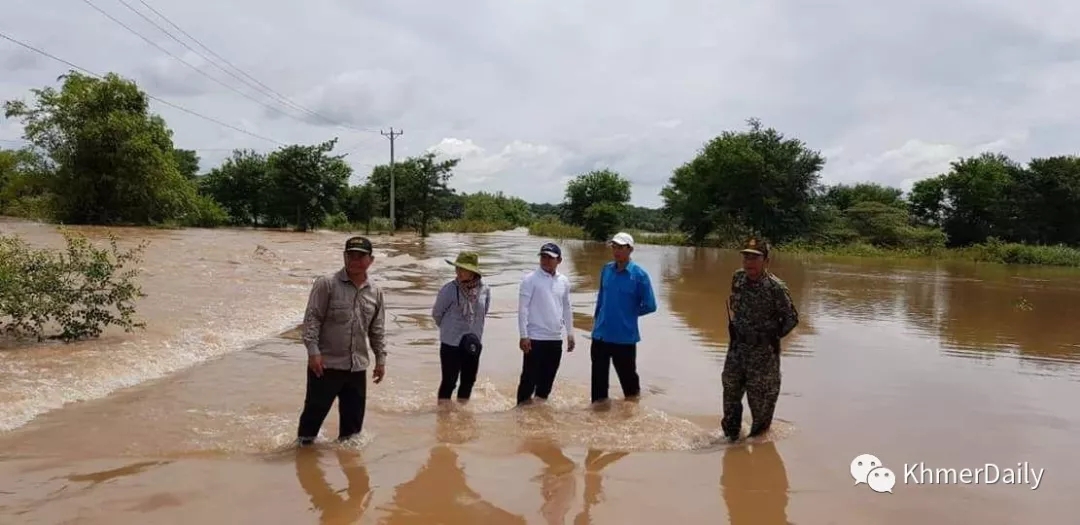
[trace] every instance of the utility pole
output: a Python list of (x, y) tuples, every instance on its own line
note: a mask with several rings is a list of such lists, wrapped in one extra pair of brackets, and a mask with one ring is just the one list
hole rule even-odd
[(392, 126), (388, 134), (380, 130), (380, 134), (389, 138), (390, 146), (390, 216), (391, 231), (390, 234), (392, 236), (396, 230), (395, 207), (395, 176), (394, 172), (395, 156), (395, 149), (394, 147), (396, 138), (404, 133), (400, 130), (395, 133)]

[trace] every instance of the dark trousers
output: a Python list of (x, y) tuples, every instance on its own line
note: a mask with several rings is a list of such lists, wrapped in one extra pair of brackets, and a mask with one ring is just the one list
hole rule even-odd
[(459, 346), (453, 346), (443, 343), (440, 347), (440, 360), (442, 379), (438, 391), (438, 400), (450, 399), (460, 377), (460, 385), (457, 392), (457, 399), (462, 400), (469, 400), (477, 375), (482, 348), (474, 355)]
[(523, 353), (522, 368), (517, 393), (517, 399), (518, 405), (532, 399), (534, 393), (537, 398), (547, 399), (551, 392), (560, 365), (563, 348), (563, 340), (531, 340), (531, 351)]
[(318, 377), (308, 368), (307, 373), (307, 383), (303, 410), (299, 418), (298, 436), (302, 442), (311, 442), (316, 437), (335, 400), (338, 399), (339, 425), (339, 441), (360, 433), (362, 429), (366, 410), (366, 392), (367, 380), (366, 371), (350, 371), (324, 368), (322, 376)]
[(613, 365), (625, 398), (629, 398), (640, 395), (640, 382), (636, 367), (636, 344), (615, 344), (593, 339), (591, 345), (591, 360), (592, 364), (591, 385), (591, 398), (594, 403), (608, 399), (610, 367)]

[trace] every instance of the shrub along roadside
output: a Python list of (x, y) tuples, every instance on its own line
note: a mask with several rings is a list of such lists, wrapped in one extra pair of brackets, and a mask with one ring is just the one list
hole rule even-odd
[(118, 326), (129, 332), (145, 327), (145, 323), (135, 320), (135, 301), (145, 296), (135, 281), (139, 271), (137, 267), (128, 267), (138, 263), (148, 241), (144, 241), (132, 249), (120, 250), (115, 236), (109, 235), (109, 249), (97, 248), (84, 236), (62, 229), (66, 244), (65, 250), (35, 249), (17, 237), (0, 235), (0, 332), (17, 337), (32, 337), (40, 341), (44, 339), (58, 339), (66, 342), (99, 336), (108, 326)]

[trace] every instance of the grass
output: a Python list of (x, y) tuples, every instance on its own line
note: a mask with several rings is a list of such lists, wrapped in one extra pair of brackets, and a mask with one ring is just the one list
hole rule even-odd
[[(462, 219), (443, 221), (436, 221), (431, 224), (429, 233), (487, 233), (510, 230), (514, 229), (514, 225), (504, 221), (496, 222)], [(352, 223), (342, 217), (331, 216), (324, 225), (324, 229), (341, 232), (368, 232), (372, 234), (382, 234), (390, 232), (389, 218), (377, 218), (372, 220), (369, 232), (368, 225), (361, 223)]]
[[(588, 236), (581, 227), (570, 225), (556, 221), (545, 220), (532, 223), (529, 228), (529, 235), (558, 239), (589, 240)], [(632, 235), (637, 243), (644, 244), (672, 246), (687, 246), (691, 245), (686, 235), (678, 232), (660, 233), (629, 229), (624, 231)], [(709, 240), (709, 245), (716, 245), (719, 241), (714, 238)]]
[[(783, 253), (880, 258), (954, 260), (1007, 264), (1080, 267), (1080, 248), (1058, 245), (1051, 246), (1001, 242), (992, 238), (986, 242), (969, 246), (955, 248), (935, 247), (891, 248), (875, 246), (865, 242), (857, 242), (840, 245), (820, 245), (802, 242), (795, 242), (777, 246), (776, 250)], [(551, 220), (537, 221), (529, 227), (530, 235), (550, 238), (584, 240), (589, 239), (582, 228)], [(683, 233), (655, 233), (630, 230), (636, 241), (642, 244), (677, 246), (690, 246), (688, 239)], [(709, 246), (727, 247), (716, 238), (712, 238), (705, 244)]]
[(1030, 245), (1017, 243), (1006, 243), (992, 239), (986, 242), (963, 247), (949, 248), (942, 247), (924, 248), (890, 248), (874, 246), (867, 243), (859, 242), (836, 246), (820, 246), (798, 243), (792, 243), (777, 247), (778, 251), (790, 253), (861, 257), (913, 259), (953, 260), (1007, 264), (1080, 267), (1080, 249), (1061, 245), (1053, 246)]
[(540, 237), (563, 240), (565, 239), (586, 240), (587, 236), (582, 228), (557, 221), (549, 220), (544, 220), (535, 222), (529, 226), (528, 231), (530, 235)]
[(388, 218), (373, 218), (369, 224), (363, 223), (353, 223), (348, 221), (344, 214), (340, 214), (329, 217), (322, 227), (322, 229), (345, 233), (362, 232), (366, 234), (379, 234), (391, 232), (390, 223)]
[(456, 220), (438, 221), (432, 226), (432, 233), (489, 233), (497, 231), (505, 231), (514, 229), (516, 227), (509, 222), (503, 221), (492, 222), (488, 221), (464, 219), (454, 219)]

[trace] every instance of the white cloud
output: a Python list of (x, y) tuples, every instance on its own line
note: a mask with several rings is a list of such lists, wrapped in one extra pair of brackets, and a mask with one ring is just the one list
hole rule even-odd
[[(82, 3), (7, 0), (2, 31), (96, 72), (115, 71), (139, 82), (148, 92), (229, 124), (284, 143), (316, 143), (336, 136), (361, 179), (373, 165), (388, 161), (389, 142), (377, 132), (393, 126), (406, 132), (395, 142), (398, 158), (430, 150), (462, 157), (453, 185), (463, 190), (501, 190), (533, 201), (561, 199), (566, 178), (587, 170), (609, 167), (631, 178), (636, 204), (659, 205), (658, 193), (673, 169), (691, 158), (704, 143), (724, 130), (743, 129), (746, 119), (754, 116), (826, 154), (825, 181), (871, 180), (902, 186), (944, 170), (957, 157), (996, 147), (1018, 159), (1073, 151), (1080, 136), (1080, 99), (1072, 96), (1080, 85), (1080, 34), (1074, 30), (1080, 7), (1065, 0), (932, 2), (928, 0), (845, 1), (819, 5), (791, 0), (658, 2), (601, 0), (582, 2), (468, 0), (457, 2), (310, 0), (146, 1), (216, 53), (309, 111), (291, 108), (221, 72), (114, 0), (91, 0), (99, 7), (209, 74), (263, 102), (259, 104), (202, 77)], [(200, 150), (205, 169), (221, 161), (234, 146), (268, 151), (276, 145), (155, 103), (174, 131), (177, 146)], [(26, 97), (31, 89), (53, 84), (66, 67), (0, 40), (0, 98)], [(17, 125), (0, 121), (0, 139), (18, 138)], [(283, 118), (264, 103), (294, 116)], [(128, 2), (153, 18), (140, 2)]]

